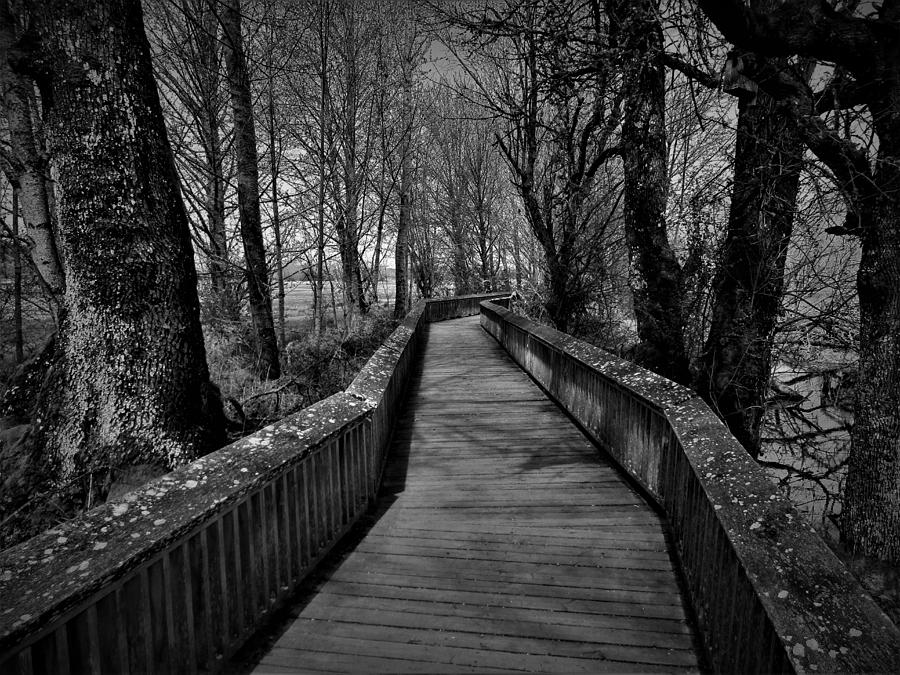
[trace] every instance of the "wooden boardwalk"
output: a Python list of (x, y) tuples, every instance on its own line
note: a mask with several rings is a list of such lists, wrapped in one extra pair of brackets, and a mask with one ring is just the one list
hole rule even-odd
[(476, 317), (431, 325), (421, 371), (414, 380), (409, 405), (397, 432), (378, 513), (368, 533), (343, 559), (323, 571), (313, 593), (271, 651), (261, 659), (256, 672), (605, 672), (696, 670), (698, 666), (692, 626), (687, 621), (660, 520), (637, 493), (605, 462), (587, 439), (480, 327)]

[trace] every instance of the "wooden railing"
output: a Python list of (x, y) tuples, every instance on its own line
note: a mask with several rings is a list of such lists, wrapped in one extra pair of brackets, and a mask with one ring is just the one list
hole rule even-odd
[(718, 672), (895, 672), (900, 661), (900, 633), (859, 584), (709, 409), (692, 391), (551, 328), (540, 326), (491, 303), (483, 303), (481, 324), (548, 393), (567, 410), (611, 457), (641, 485), (667, 516), (709, 659)]
[(374, 355), (348, 389), (165, 476), (117, 502), (111, 502), (0, 554), (0, 673), (120, 673), (217, 671), (273, 609), (279, 606), (367, 509), (377, 493), (391, 432), (427, 321), (466, 312), (478, 313), (478, 301), (495, 295), (421, 301)]
[(471, 316), (479, 314), (481, 301), (491, 301), (503, 306), (508, 305), (509, 292), (499, 292), (493, 294), (471, 295), (459, 296), (429, 300), (426, 310), (426, 320), (430, 322), (440, 321), (467, 316)]

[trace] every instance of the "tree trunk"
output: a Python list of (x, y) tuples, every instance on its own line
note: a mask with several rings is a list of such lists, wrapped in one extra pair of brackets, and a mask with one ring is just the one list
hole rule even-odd
[[(0, 6), (0, 85), (9, 131), (13, 175), (9, 176), (10, 182), (17, 186), (25, 231), (32, 244), (30, 253), (41, 281), (47, 291), (54, 311), (58, 314), (65, 287), (64, 273), (54, 229), (48, 185), (49, 167), (42, 155), (32, 115), (34, 99), (34, 86), (32, 80), (14, 66), (14, 62), (24, 57), (15, 51), (14, 19), (5, 1)], [(28, 64), (18, 64), (26, 68)]]
[(400, 147), (400, 191), (399, 198), (400, 204), (395, 251), (395, 293), (394, 314), (395, 318), (402, 318), (408, 310), (409, 304), (408, 289), (409, 285), (408, 272), (409, 263), (408, 256), (412, 193), (411, 149), (412, 145), (413, 110), (411, 103), (411, 63), (404, 63), (403, 100), (404, 137)]
[(231, 321), (238, 321), (240, 314), (239, 299), (235, 293), (228, 251), (225, 212), (225, 183), (223, 163), (222, 128), (218, 100), (220, 84), (217, 31), (219, 22), (214, 10), (205, 3), (200, 3), (200, 28), (193, 33), (197, 36), (197, 50), (201, 62), (202, 74), (200, 103), (203, 107), (201, 121), (205, 148), (207, 180), (205, 206), (207, 222), (209, 254), (208, 265), (215, 313)]
[(514, 223), (512, 230), (513, 238), (513, 251), (515, 270), (515, 290), (521, 290), (523, 277), (522, 269), (521, 252), (519, 229), (518, 223)]
[(59, 356), (42, 391), (41, 420), (37, 434), (61, 480), (102, 472), (106, 480), (90, 480), (101, 494), (117, 467), (144, 462), (172, 469), (214, 448), (222, 441), (223, 419), (218, 391), (209, 380), (199, 316), (199, 305), (189, 228), (163, 120), (138, 0), (39, 0), (29, 6), (42, 49), (36, 57), (50, 76), (39, 81), (45, 106), (48, 146), (59, 168), (61, 242), (67, 265), (66, 311), (60, 331)]
[(663, 39), (658, 17), (658, 0), (615, 1), (611, 17), (611, 30), (616, 35), (622, 54), (626, 93), (621, 139), (624, 150), (624, 214), (626, 235), (633, 267), (634, 305), (640, 342), (637, 357), (641, 364), (662, 375), (681, 383), (689, 382), (688, 361), (684, 346), (683, 287), (681, 269), (667, 237), (665, 215), (668, 190), (667, 146), (665, 124), (665, 68), (662, 61)]
[(315, 330), (320, 336), (325, 330), (324, 275), (325, 243), (325, 214), (328, 123), (329, 123), (328, 106), (328, 35), (329, 7), (328, 3), (320, 3), (318, 7), (319, 11), (319, 24), (318, 28), (320, 68), (319, 73), (320, 100), (319, 105), (319, 155), (317, 219), (316, 246), (316, 275), (314, 293), (316, 300), (316, 313), (314, 319)]
[(12, 222), (13, 244), (13, 287), (14, 305), (13, 312), (14, 334), (15, 363), (20, 364), (24, 359), (24, 347), (22, 317), (22, 259), (19, 238), (19, 219), (18, 188), (12, 187)]
[(555, 252), (545, 251), (547, 266), (547, 298), (545, 305), (549, 317), (554, 326), (561, 332), (566, 332), (571, 329), (574, 312), (569, 291), (570, 272), (568, 267)]
[(278, 332), (281, 348), (286, 344), (285, 321), (285, 291), (281, 225), (279, 215), (278, 182), (279, 169), (277, 151), (277, 141), (275, 123), (274, 88), (274, 79), (272, 75), (272, 64), (270, 63), (268, 102), (271, 185), (272, 189), (272, 222), (275, 241), (275, 259), (277, 286), (278, 308)]
[(400, 210), (395, 248), (395, 293), (394, 314), (395, 318), (402, 318), (408, 310), (409, 305), (408, 288), (409, 284), (408, 274), (409, 262), (408, 258), (411, 205), (411, 183), (408, 159), (404, 156), (401, 160), (400, 199)]
[(857, 279), (860, 310), (860, 355), (851, 450), (844, 498), (843, 533), (853, 550), (884, 559), (900, 563), (900, 121), (900, 88), (896, 84), (890, 94), (894, 115), (873, 106), (872, 112), (880, 144), (874, 177), (874, 207), (864, 217), (861, 240), (862, 254)]
[(234, 142), (237, 170), (238, 198), (242, 239), (244, 248), (250, 310), (256, 341), (257, 361), (256, 366), (259, 376), (265, 379), (277, 379), (280, 375), (279, 354), (274, 326), (269, 281), (261, 223), (258, 160), (250, 83), (242, 41), (240, 0), (227, 0), (223, 3), (221, 19), (225, 37), (224, 41), (234, 123)]
[(343, 53), (344, 87), (343, 125), (341, 142), (342, 146), (342, 184), (336, 193), (343, 195), (342, 212), (335, 223), (338, 236), (343, 275), (345, 316), (351, 317), (354, 312), (365, 313), (367, 309), (363, 289), (359, 251), (360, 201), (362, 188), (357, 131), (357, 118), (359, 111), (360, 85), (357, 58), (358, 52), (357, 7), (349, 6), (344, 9), (343, 19), (345, 32), (343, 37), (345, 41)]
[(771, 372), (771, 355), (774, 330), (783, 295), (785, 261), (792, 230), (803, 151), (803, 146), (796, 123), (774, 100), (760, 91), (754, 100), (745, 95), (740, 98), (730, 216), (723, 248), (713, 282), (712, 320), (696, 384), (697, 388), (753, 457), (760, 453), (760, 429)]

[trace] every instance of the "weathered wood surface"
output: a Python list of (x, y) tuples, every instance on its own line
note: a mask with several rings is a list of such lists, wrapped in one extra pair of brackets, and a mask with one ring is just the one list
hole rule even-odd
[(422, 368), (413, 385), (410, 403), (397, 431), (376, 521), (354, 550), (322, 574), (316, 592), (258, 667), (259, 672), (479, 672), (501, 671), (584, 672), (697, 669), (692, 628), (687, 620), (659, 518), (599, 455), (582, 434), (481, 329), (475, 318), (431, 325)]

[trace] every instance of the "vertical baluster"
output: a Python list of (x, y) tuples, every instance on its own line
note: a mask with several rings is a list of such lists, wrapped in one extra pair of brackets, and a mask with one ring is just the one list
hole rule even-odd
[(323, 508), (324, 520), (323, 530), (324, 536), (321, 542), (322, 547), (326, 546), (332, 534), (333, 511), (334, 509), (333, 502), (333, 493), (331, 471), (333, 440), (328, 442), (324, 445), (320, 455), (320, 463), (322, 487)]
[(135, 672), (147, 669), (147, 664), (153, 664), (152, 633), (152, 625), (147, 574), (147, 570), (144, 566), (130, 579), (124, 584), (123, 595), (125, 601), (120, 605), (126, 612), (126, 621), (127, 625), (129, 662), (131, 670)]
[(16, 665), (18, 673), (22, 675), (32, 675), (34, 672), (33, 656), (31, 647), (28, 647), (21, 650), (15, 658), (17, 662)]
[(344, 450), (342, 460), (342, 466), (343, 498), (345, 514), (344, 523), (345, 527), (350, 522), (355, 514), (355, 506), (353, 499), (352, 473), (354, 448), (353, 437), (353, 427), (344, 431), (343, 435), (344, 441)]
[[(96, 605), (92, 604), (67, 622), (67, 627), (70, 659), (75, 672), (96, 675), (101, 674), (101, 663), (99, 637), (97, 622), (97, 610)], [(31, 649), (26, 649), (21, 653), (28, 657), (29, 668), (31, 665)]]
[[(95, 605), (96, 611), (93, 621), (93, 626), (89, 627), (89, 632), (96, 633), (97, 649), (97, 658), (100, 672), (107, 673), (124, 673), (128, 671), (127, 656), (127, 645), (124, 638), (124, 626), (119, 620), (118, 591), (113, 590), (97, 601)], [(102, 627), (104, 632), (104, 639), (101, 649), (98, 626)]]
[(360, 509), (366, 500), (365, 475), (365, 422), (361, 421), (354, 429), (354, 486), (355, 508)]
[(278, 502), (278, 488), (280, 484), (280, 478), (264, 486), (262, 491), (265, 501), (264, 519), (267, 524), (267, 537), (268, 545), (266, 552), (268, 575), (268, 593), (265, 599), (265, 608), (270, 607), (280, 593), (281, 548), (282, 544), (280, 535), (281, 521), (281, 509)]
[(290, 467), (278, 480), (278, 486), (276, 492), (276, 499), (280, 526), (277, 537), (280, 542), (280, 550), (278, 570), (278, 592), (279, 596), (292, 587), (292, 569), (295, 556), (295, 543), (294, 536), (295, 530), (292, 520), (291, 502), (294, 496), (291, 486), (291, 480), (295, 471)]
[(250, 574), (256, 581), (255, 592), (248, 616), (248, 623), (255, 622), (256, 616), (267, 607), (270, 594), (270, 566), (271, 560), (268, 554), (271, 543), (269, 539), (268, 506), (268, 495), (264, 487), (250, 497), (248, 501), (248, 522), (250, 530), (247, 534), (247, 542), (250, 550), (251, 568)]
[[(69, 664), (66, 626), (64, 625), (45, 635), (34, 643), (28, 650), (31, 661), (31, 668), (34, 673), (43, 674), (69, 673)], [(13, 665), (18, 656), (14, 656), (0, 663), (0, 673), (13, 672)]]
[(316, 529), (317, 539), (315, 552), (317, 556), (326, 543), (328, 534), (328, 501), (326, 471), (326, 458), (325, 453), (327, 446), (323, 445), (317, 451), (315, 458), (315, 482), (316, 486), (315, 490), (316, 502), (315, 500), (317, 518)]
[(56, 658), (55, 663), (57, 667), (56, 671), (62, 675), (68, 675), (71, 671), (71, 660), (68, 648), (68, 639), (66, 626), (62, 626), (54, 632), (54, 638), (56, 654)]
[(294, 478), (298, 497), (295, 501), (295, 508), (298, 548), (297, 558), (295, 563), (298, 580), (305, 569), (310, 559), (310, 553), (312, 549), (312, 542), (311, 535), (312, 531), (311, 518), (308, 502), (310, 488), (307, 475), (310, 464), (308, 456), (299, 463), (294, 471)]
[(346, 468), (349, 451), (348, 433), (345, 428), (340, 434), (336, 442), (337, 447), (334, 465), (335, 469), (335, 474), (336, 496), (337, 500), (339, 517), (336, 530), (337, 531), (349, 521), (349, 506), (347, 498)]
[(191, 540), (187, 540), (172, 550), (167, 557), (167, 566), (163, 568), (168, 578), (167, 586), (170, 590), (170, 612), (173, 632), (170, 647), (173, 654), (173, 670), (180, 673), (196, 671), (196, 645), (194, 631), (194, 597), (189, 558)]
[(327, 545), (330, 544), (335, 534), (338, 530), (340, 526), (341, 515), (340, 502), (340, 491), (338, 469), (338, 461), (339, 449), (337, 439), (331, 439), (327, 445), (326, 452), (327, 452), (326, 473), (328, 501), (329, 505), (328, 511), (329, 515)]
[(230, 596), (228, 620), (230, 630), (223, 643), (223, 650), (227, 651), (229, 644), (241, 635), (243, 628), (244, 606), (245, 602), (244, 597), (247, 581), (244, 577), (241, 556), (241, 542), (239, 528), (239, 504), (226, 514), (223, 520), (224, 553), (222, 557), (222, 564), (227, 570), (227, 583), (223, 589), (223, 597)]
[(321, 500), (318, 476), (318, 451), (314, 451), (304, 464), (304, 478), (307, 513), (307, 528), (310, 544), (307, 550), (308, 554), (307, 562), (311, 562), (316, 556), (319, 549), (319, 544), (321, 537), (320, 531), (321, 513)]
[(235, 554), (234, 537), (234, 508), (220, 517), (207, 531), (209, 538), (208, 552), (210, 556), (211, 572), (219, 580), (211, 582), (211, 624), (213, 631), (215, 651), (214, 659), (226, 652), (231, 636), (237, 633), (241, 605), (240, 594), (233, 591), (235, 587), (231, 582), (234, 577)]
[(171, 669), (168, 660), (169, 653), (167, 647), (169, 636), (168, 607), (162, 561), (158, 560), (148, 566), (146, 572), (149, 594), (149, 602), (151, 622), (152, 648), (152, 659), (149, 663), (149, 669), (156, 671), (167, 671)]
[(248, 617), (253, 614), (257, 595), (258, 579), (254, 568), (255, 558), (251, 536), (251, 510), (250, 499), (246, 498), (235, 506), (232, 533), (234, 538), (235, 560), (235, 582), (232, 587), (238, 600), (239, 608), (235, 615), (237, 632), (231, 637), (238, 639), (244, 635), (248, 622)]
[(361, 466), (364, 497), (367, 501), (374, 501), (375, 497), (374, 483), (372, 467), (376, 454), (374, 420), (375, 413), (370, 413), (365, 422), (362, 429), (363, 439), (361, 446), (363, 454)]
[(214, 573), (210, 566), (207, 533), (216, 527), (214, 522), (196, 534), (188, 543), (188, 564), (186, 570), (186, 582), (191, 584), (195, 646), (195, 670), (213, 662), (215, 651), (211, 625), (212, 619), (212, 604), (210, 587), (216, 584), (219, 578), (218, 571)]

